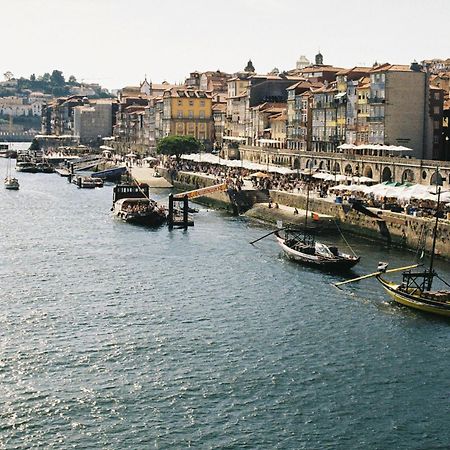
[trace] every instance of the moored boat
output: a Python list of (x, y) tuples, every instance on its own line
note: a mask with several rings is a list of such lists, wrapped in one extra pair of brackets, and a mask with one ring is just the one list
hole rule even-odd
[(112, 181), (119, 180), (121, 176), (127, 172), (127, 167), (125, 166), (117, 166), (119, 167), (115, 167), (101, 171), (97, 172), (94, 172), (93, 175), (98, 178), (101, 178), (105, 180)]
[(383, 278), (382, 274), (376, 275), (377, 279), (385, 290), (394, 301), (403, 305), (426, 312), (450, 317), (450, 291), (446, 290), (440, 290), (434, 291), (428, 288), (428, 286), (424, 286), (417, 282), (418, 279), (426, 280), (431, 277), (437, 276), (427, 270), (423, 272), (403, 272), (403, 280), (400, 284), (389, 281)]
[[(408, 307), (425, 312), (443, 316), (450, 317), (450, 289), (433, 290), (433, 283), (435, 279), (439, 279), (447, 288), (450, 288), (450, 284), (439, 276), (439, 274), (433, 269), (434, 262), (438, 223), (439, 219), (440, 195), (440, 190), (439, 188), (434, 228), (431, 254), (429, 267), (418, 271), (414, 270), (420, 265), (418, 264), (401, 268), (387, 269), (388, 263), (381, 262), (378, 267), (378, 271), (367, 275), (334, 284), (337, 286), (361, 280), (366, 278), (375, 277), (384, 289), (395, 302)], [(402, 283), (396, 283), (385, 279), (385, 273), (402, 272)]]
[(127, 185), (121, 184), (114, 187), (113, 202), (113, 206), (112, 210), (115, 216), (126, 222), (136, 224), (150, 226), (158, 226), (166, 221), (167, 215), (164, 207), (157, 204), (157, 202), (149, 198), (149, 188), (147, 184), (135, 185)]
[(16, 162), (15, 170), (18, 172), (31, 173), (37, 173), (38, 171), (36, 164), (32, 162), (28, 161), (20, 161)]
[(18, 190), (20, 186), (18, 179), (10, 176), (7, 176), (4, 181), (5, 188), (9, 190)]
[(357, 264), (360, 260), (359, 256), (349, 254), (341, 252), (336, 246), (329, 246), (320, 242), (316, 242), (313, 235), (302, 230), (285, 229), (283, 235), (281, 231), (277, 231), (274, 233), (278, 242), (284, 253), (291, 260), (304, 264), (318, 267), (325, 270), (342, 271), (348, 270)]
[(351, 255), (340, 251), (337, 246), (330, 246), (315, 240), (315, 236), (312, 232), (308, 230), (309, 182), (308, 187), (306, 203), (306, 208), (304, 224), (301, 230), (285, 228), (283, 236), (280, 229), (274, 232), (275, 236), (285, 255), (292, 260), (307, 265), (311, 265), (324, 270), (340, 271), (344, 271), (348, 270), (354, 266), (360, 261), (360, 257), (355, 254)]
[(20, 186), (19, 183), (18, 179), (12, 176), (11, 171), (11, 159), (9, 158), (7, 166), (6, 176), (4, 181), (4, 185), (6, 189), (11, 190), (18, 190)]
[(76, 185), (80, 188), (88, 189), (92, 189), (98, 187), (103, 187), (103, 179), (94, 177), (77, 175), (72, 178), (72, 183)]

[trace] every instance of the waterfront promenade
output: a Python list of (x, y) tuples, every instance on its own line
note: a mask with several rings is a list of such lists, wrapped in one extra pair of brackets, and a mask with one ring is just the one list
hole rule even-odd
[[(371, 212), (377, 217), (371, 217), (354, 210), (348, 202), (336, 203), (334, 196), (321, 197), (318, 193), (311, 191), (308, 209), (323, 217), (326, 222), (328, 217), (335, 218), (342, 230), (386, 244), (410, 249), (416, 251), (419, 245), (424, 245), (426, 251), (430, 252), (432, 244), (432, 231), (435, 220), (431, 217), (418, 217), (379, 208), (372, 208)], [(302, 192), (289, 192), (270, 188), (269, 193), (272, 202), (283, 206), (281, 211), (274, 208), (269, 209), (266, 201), (262, 201), (263, 205), (257, 205), (246, 212), (248, 216), (271, 223), (275, 223), (279, 220), (287, 221), (283, 215), (282, 210), (292, 217), (292, 223), (300, 223), (299, 216), (293, 215), (296, 208), (299, 212), (306, 209), (306, 194)], [(212, 175), (198, 172), (187, 172), (179, 171), (173, 181), (174, 186), (185, 190), (214, 185), (217, 181), (217, 177)], [(441, 218), (437, 231), (436, 254), (450, 260), (450, 221)], [(208, 196), (208, 205), (227, 208), (233, 203), (226, 193), (217, 193)], [(246, 179), (242, 190), (258, 192)], [(167, 169), (157, 168), (166, 177), (170, 177)]]

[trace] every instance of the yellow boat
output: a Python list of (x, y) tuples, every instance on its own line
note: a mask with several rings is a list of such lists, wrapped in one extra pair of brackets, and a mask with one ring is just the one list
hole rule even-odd
[[(398, 303), (418, 310), (443, 316), (450, 317), (450, 290), (432, 290), (432, 286), (434, 278), (438, 278), (450, 289), (450, 284), (441, 278), (433, 268), (438, 221), (439, 217), (440, 195), (440, 189), (438, 189), (436, 217), (433, 233), (433, 241), (429, 268), (419, 271), (410, 270), (417, 268), (418, 264), (410, 266), (387, 270), (388, 263), (380, 262), (377, 272), (341, 282), (335, 284), (336, 287), (349, 283), (372, 277), (376, 277), (388, 294)], [(403, 279), (400, 284), (389, 281), (383, 278), (384, 274), (403, 271)]]
[(376, 275), (376, 277), (386, 291), (396, 302), (409, 307), (430, 313), (450, 317), (450, 291), (428, 291), (415, 287), (408, 286), (405, 282), (399, 284), (383, 279), (381, 275)]

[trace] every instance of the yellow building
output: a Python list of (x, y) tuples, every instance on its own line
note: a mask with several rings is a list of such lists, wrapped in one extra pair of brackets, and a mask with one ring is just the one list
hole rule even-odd
[(164, 92), (163, 97), (163, 134), (166, 136), (171, 135), (192, 136), (203, 142), (206, 148), (211, 148), (213, 136), (212, 97), (210, 92), (200, 90), (191, 88), (179, 87), (175, 87)]

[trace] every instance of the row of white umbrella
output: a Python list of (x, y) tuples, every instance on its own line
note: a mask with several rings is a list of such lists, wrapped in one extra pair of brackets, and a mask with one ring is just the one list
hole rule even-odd
[(339, 182), (346, 181), (350, 181), (353, 183), (372, 183), (376, 181), (369, 177), (348, 176), (346, 175), (338, 174), (324, 173), (320, 172), (312, 175), (312, 178), (316, 179), (320, 179), (324, 181), (334, 181)]
[[(409, 185), (400, 185), (396, 186), (391, 184), (381, 183), (373, 186), (359, 185), (345, 185), (341, 184), (330, 188), (330, 192), (345, 192), (360, 193), (366, 196), (373, 196), (377, 201), (386, 198), (395, 199), (398, 203), (403, 204), (407, 203), (413, 200), (429, 201), (437, 203), (438, 198), (436, 186), (427, 186), (419, 184)], [(450, 192), (447, 190), (441, 190), (440, 201), (446, 203), (450, 202)]]
[(230, 160), (221, 158), (217, 155), (214, 155), (210, 153), (196, 153), (192, 154), (181, 155), (181, 159), (194, 162), (214, 164), (228, 167), (233, 168), (241, 167), (250, 170), (271, 172), (281, 174), (289, 174), (296, 173), (296, 171), (288, 168), (284, 167), (275, 166), (270, 164), (262, 164), (249, 161), (245, 160)]

